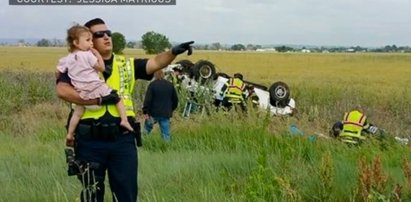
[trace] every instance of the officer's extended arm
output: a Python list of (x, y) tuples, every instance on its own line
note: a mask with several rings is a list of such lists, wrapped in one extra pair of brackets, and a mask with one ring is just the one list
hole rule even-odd
[(168, 65), (176, 58), (176, 56), (187, 51), (187, 54), (190, 55), (192, 54), (192, 47), (191, 45), (195, 42), (193, 41), (189, 41), (191, 42), (186, 42), (173, 47), (172, 48), (171, 50), (161, 53), (157, 55), (153, 58), (149, 59), (147, 63), (146, 70), (147, 74), (151, 75), (152, 74), (156, 71), (166, 67)]

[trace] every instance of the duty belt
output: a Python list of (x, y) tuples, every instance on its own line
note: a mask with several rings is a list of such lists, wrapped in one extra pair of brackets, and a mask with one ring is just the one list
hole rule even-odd
[(116, 121), (105, 123), (93, 120), (82, 120), (78, 125), (76, 129), (76, 137), (80, 139), (97, 140), (112, 141), (116, 139), (121, 135), (125, 135), (128, 131), (124, 128), (120, 126), (118, 122)]

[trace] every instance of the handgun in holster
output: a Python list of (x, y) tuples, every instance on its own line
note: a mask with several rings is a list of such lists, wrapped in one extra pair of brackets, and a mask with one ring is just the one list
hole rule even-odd
[(138, 147), (141, 147), (143, 144), (141, 134), (141, 127), (139, 122), (134, 122), (133, 127), (136, 140), (136, 143)]

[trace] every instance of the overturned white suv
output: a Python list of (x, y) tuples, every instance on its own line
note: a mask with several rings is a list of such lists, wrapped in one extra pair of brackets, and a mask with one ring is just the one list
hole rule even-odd
[[(201, 90), (205, 90), (212, 92), (214, 100), (222, 100), (221, 93), (222, 86), (229, 80), (230, 76), (222, 72), (217, 73), (214, 64), (206, 60), (201, 60), (195, 63), (195, 64), (188, 60), (182, 60), (174, 64), (170, 65), (164, 70), (166, 75), (170, 78), (175, 71), (179, 71), (178, 79), (180, 83), (180, 87), (192, 92), (195, 92)], [(256, 101), (259, 108), (264, 111), (270, 111), (272, 115), (293, 115), (295, 112), (295, 103), (294, 99), (290, 97), (290, 89), (286, 83), (280, 81), (274, 82), (268, 89), (266, 86), (245, 80), (245, 85), (253, 87), (254, 91), (258, 98)]]

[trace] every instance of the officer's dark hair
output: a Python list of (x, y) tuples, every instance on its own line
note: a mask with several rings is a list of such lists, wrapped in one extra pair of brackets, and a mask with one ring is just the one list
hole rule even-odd
[(89, 28), (90, 28), (95, 25), (104, 24), (106, 23), (100, 18), (96, 18), (94, 19), (93, 19), (85, 23), (84, 26), (88, 27)]
[(235, 73), (234, 76), (234, 78), (240, 78), (238, 79), (243, 80), (243, 75), (240, 73)]

